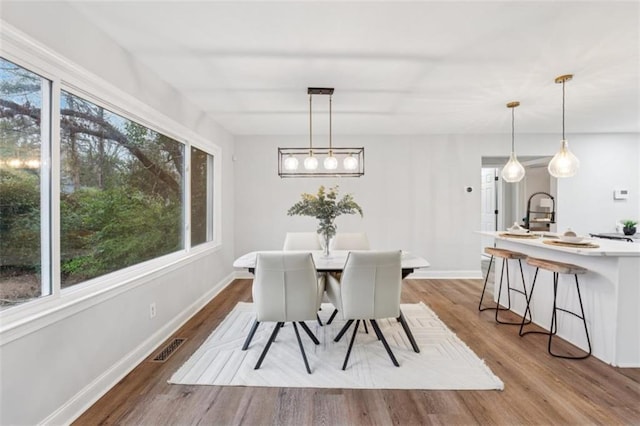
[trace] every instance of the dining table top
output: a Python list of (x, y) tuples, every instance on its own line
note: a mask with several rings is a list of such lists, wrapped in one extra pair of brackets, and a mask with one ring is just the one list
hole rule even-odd
[[(325, 256), (323, 251), (312, 251), (304, 250), (299, 252), (311, 253), (317, 270), (320, 271), (343, 271), (349, 250), (334, 250), (330, 252), (329, 256)], [(413, 270), (421, 268), (428, 268), (430, 265), (426, 259), (412, 253), (405, 251), (401, 251), (401, 268), (404, 270)], [(233, 266), (235, 268), (247, 269), (251, 270), (255, 268), (257, 253), (281, 252), (278, 250), (265, 250), (263, 251), (254, 251), (241, 256), (234, 261)]]

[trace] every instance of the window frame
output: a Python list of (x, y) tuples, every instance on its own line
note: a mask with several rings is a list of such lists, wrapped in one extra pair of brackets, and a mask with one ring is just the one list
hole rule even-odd
[[(48, 172), (49, 195), (46, 200), (49, 206), (48, 259), (51, 290), (50, 294), (0, 311), (0, 334), (5, 342), (9, 341), (49, 324), (61, 315), (66, 317), (143, 284), (156, 276), (222, 249), (222, 151), (219, 146), (87, 70), (28, 37), (2, 20), (0, 35), (0, 56), (50, 81), (50, 96), (51, 104), (49, 134), (49, 157), (41, 172)], [(185, 155), (183, 207), (183, 223), (184, 249), (134, 265), (61, 289), (60, 259), (60, 98), (62, 89), (83, 98), (137, 123), (176, 140), (184, 145)], [(213, 206), (211, 210), (213, 225), (213, 239), (192, 248), (190, 242), (190, 215), (191, 145), (213, 156)]]

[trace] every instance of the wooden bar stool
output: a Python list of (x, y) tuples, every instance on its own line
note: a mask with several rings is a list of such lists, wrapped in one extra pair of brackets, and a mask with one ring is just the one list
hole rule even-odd
[[(500, 320), (498, 316), (499, 311), (507, 311), (511, 309), (511, 292), (516, 292), (522, 294), (528, 300), (527, 291), (521, 261), (527, 258), (525, 254), (505, 249), (490, 247), (485, 247), (484, 252), (491, 255), (489, 266), (485, 279), (478, 308), (479, 311), (490, 310), (495, 310), (495, 321), (500, 324), (517, 325), (521, 325), (521, 322), (509, 322)], [(498, 301), (495, 307), (482, 307), (483, 298), (486, 290), (487, 283), (494, 257), (498, 257), (503, 259), (498, 294)], [(522, 290), (510, 287), (508, 260), (518, 260), (522, 279)], [(499, 303), (502, 292), (503, 276), (506, 268), (507, 275), (507, 290), (508, 302), (506, 308), (501, 308)], [(531, 323), (531, 314), (529, 311), (529, 319), (527, 324)], [(525, 321), (525, 317), (523, 317), (523, 322)]]
[[(529, 312), (531, 318), (530, 302), (532, 297), (539, 269), (542, 269), (553, 272), (553, 293), (554, 297), (553, 302), (553, 310), (551, 320), (551, 325), (549, 331), (530, 331), (522, 332), (525, 324), (523, 319), (519, 332), (520, 336), (531, 333), (545, 334), (549, 336), (548, 345), (548, 351), (550, 355), (561, 358), (570, 359), (585, 359), (591, 355), (591, 345), (581, 297), (578, 279), (578, 274), (585, 274), (588, 270), (579, 266), (550, 260), (533, 258), (527, 258), (527, 264), (536, 267), (536, 269), (529, 296), (525, 313)], [(581, 356), (569, 356), (557, 354), (552, 352), (552, 341), (553, 337), (557, 332), (557, 311), (561, 311), (572, 315), (582, 320), (584, 327), (588, 345), (588, 354)], [(559, 274), (567, 274), (574, 275), (580, 310), (580, 314), (557, 306), (557, 294), (559, 278)]]

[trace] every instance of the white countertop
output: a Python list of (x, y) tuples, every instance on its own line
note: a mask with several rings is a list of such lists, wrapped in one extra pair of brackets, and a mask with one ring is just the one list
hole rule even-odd
[[(342, 270), (346, 261), (348, 251), (335, 250), (331, 252), (329, 257), (324, 257), (322, 251), (311, 251), (317, 270)], [(401, 261), (403, 269), (411, 269), (426, 268), (430, 266), (429, 262), (425, 259), (405, 251), (402, 251), (402, 256)], [(254, 268), (258, 251), (248, 253), (236, 259), (233, 264), (233, 268), (240, 268), (245, 269)], [(267, 250), (259, 252), (277, 252)], [(303, 252), (311, 252), (309, 251), (300, 251)]]
[(602, 256), (625, 257), (640, 257), (640, 244), (623, 241), (612, 240), (596, 238), (590, 238), (589, 241), (600, 246), (597, 248), (569, 247), (563, 246), (551, 245), (543, 243), (545, 237), (541, 234), (534, 232), (532, 234), (540, 235), (536, 238), (523, 238), (504, 236), (499, 235), (507, 231), (490, 232), (482, 231), (477, 231), (482, 235), (491, 236), (498, 239), (515, 243), (569, 253), (587, 256)]

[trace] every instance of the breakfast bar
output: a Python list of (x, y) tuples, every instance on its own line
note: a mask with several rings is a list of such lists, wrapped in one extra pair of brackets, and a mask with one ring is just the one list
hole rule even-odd
[[(482, 232), (483, 235), (494, 237), (496, 247), (520, 252), (530, 257), (569, 263), (585, 268), (589, 271), (580, 277), (580, 287), (585, 315), (591, 340), (592, 354), (606, 363), (619, 367), (640, 367), (640, 244), (614, 240), (594, 239), (572, 246), (566, 245), (552, 235), (537, 234), (523, 235), (512, 235), (502, 232)], [(536, 288), (531, 300), (530, 306), (534, 323), (549, 331), (553, 306), (553, 286), (551, 274), (541, 270), (538, 274)], [(557, 336), (586, 351), (587, 344), (582, 323), (566, 315), (559, 315)], [(563, 280), (573, 280), (573, 276), (561, 276), (558, 292), (559, 304), (575, 311), (579, 309), (577, 296), (571, 285), (566, 285)], [(527, 289), (531, 286), (536, 269), (523, 262), (524, 273)], [(519, 298), (512, 298), (511, 309), (522, 316), (527, 303)], [(521, 281), (519, 270), (512, 270), (510, 275), (511, 283)], [(504, 291), (500, 303), (507, 307), (507, 297)], [(494, 301), (498, 296), (498, 286), (494, 285)], [(496, 272), (496, 282), (500, 278)]]

